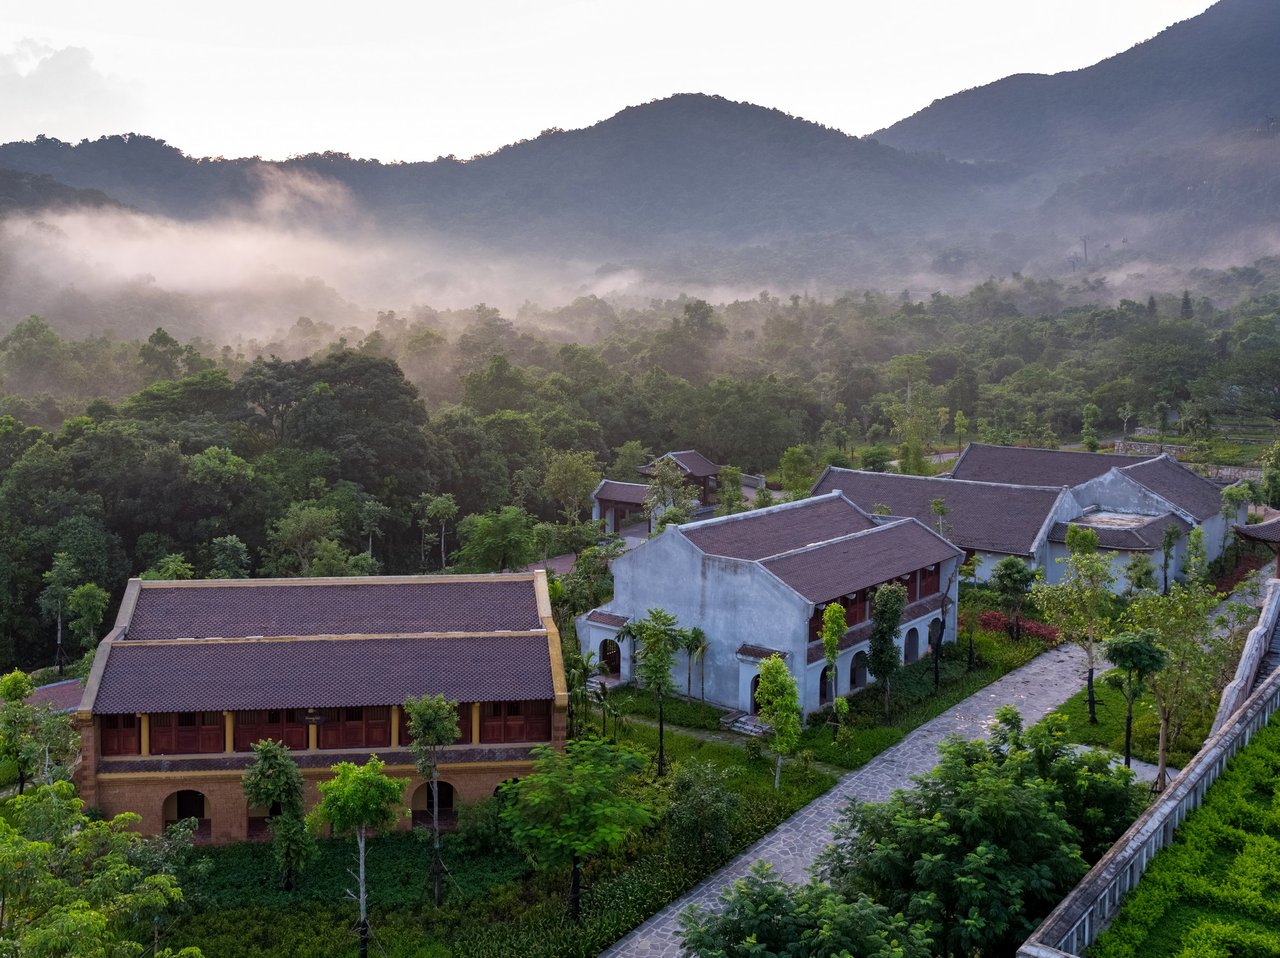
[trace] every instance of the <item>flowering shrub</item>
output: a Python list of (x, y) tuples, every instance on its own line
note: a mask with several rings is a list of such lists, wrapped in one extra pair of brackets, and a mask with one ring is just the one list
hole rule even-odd
[[(1062, 637), (1059, 630), (1051, 625), (1023, 618), (1021, 625), (1023, 635), (1040, 640), (1048, 647), (1054, 647), (1061, 643)], [(978, 624), (981, 629), (988, 631), (1002, 631), (1010, 635), (1012, 631), (1012, 622), (1000, 611), (985, 611), (978, 616)]]

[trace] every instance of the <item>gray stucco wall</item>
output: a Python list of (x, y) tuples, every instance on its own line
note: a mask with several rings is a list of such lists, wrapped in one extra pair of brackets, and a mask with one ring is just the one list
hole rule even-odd
[[(651, 608), (662, 608), (676, 616), (681, 627), (699, 626), (707, 636), (708, 650), (702, 662), (692, 668), (692, 695), (699, 696), (704, 672), (706, 700), (726, 708), (750, 711), (752, 678), (758, 673), (759, 661), (736, 653), (744, 643), (787, 652), (787, 664), (797, 683), (805, 713), (820, 707), (822, 661), (808, 664), (808, 623), (814, 607), (755, 563), (703, 555), (673, 527), (614, 561), (615, 596), (603, 610), (635, 619), (643, 618)], [(616, 629), (592, 623), (583, 616), (576, 621), (581, 648), (601, 658), (600, 642), (616, 635)], [(941, 582), (952, 585), (942, 641), (955, 642), (957, 585), (952, 574), (959, 561), (957, 557), (942, 562)], [(848, 694), (854, 657), (866, 647), (866, 642), (841, 652), (837, 660), (838, 694)], [(903, 623), (898, 642), (900, 651), (911, 627), (918, 630), (920, 655), (927, 648), (928, 623), (941, 614), (936, 611)], [(688, 670), (684, 653), (679, 653), (672, 674), (679, 689), (685, 690)], [(622, 678), (629, 681), (633, 675), (629, 641), (621, 644)]]
[[(744, 672), (754, 673), (755, 664), (740, 661), (736, 651), (744, 642), (788, 653), (789, 668), (802, 682), (810, 605), (754, 563), (703, 555), (673, 527), (614, 561), (615, 595), (605, 610), (640, 620), (653, 608), (662, 608), (676, 616), (681, 627), (699, 626), (706, 634), (709, 648), (701, 664), (693, 667), (693, 694), (698, 695), (704, 670), (706, 699), (722, 707), (747, 710), (749, 703), (749, 676), (744, 699), (741, 677)], [(579, 631), (582, 647), (599, 653), (597, 646), (608, 635), (594, 627)], [(672, 676), (683, 691), (688, 671), (684, 653), (679, 653)], [(623, 659), (629, 659), (630, 649), (625, 649)]]

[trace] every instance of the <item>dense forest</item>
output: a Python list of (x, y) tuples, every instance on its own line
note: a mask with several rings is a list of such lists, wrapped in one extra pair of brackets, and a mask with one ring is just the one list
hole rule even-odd
[[(901, 452), (903, 469), (926, 468), (921, 453), (971, 440), (1049, 444), (1086, 432), (1128, 430), (1141, 423), (1181, 431), (1179, 442), (1208, 445), (1218, 425), (1264, 416), (1280, 422), (1280, 260), (1198, 277), (1216, 300), (1171, 290), (1114, 306), (1089, 306), (1106, 291), (1023, 277), (984, 283), (963, 295), (916, 299), (864, 291), (829, 300), (768, 295), (716, 305), (688, 297), (629, 308), (589, 296), (557, 309), (525, 308), (513, 321), (492, 308), (379, 316), (374, 330), (336, 329), (303, 318), (278, 337), (241, 348), (181, 342), (160, 328), (143, 342), (64, 338), (44, 320), (31, 316), (0, 340), (0, 608), (0, 668), (50, 663), (57, 619), (73, 589), (90, 582), (117, 601), (128, 576), (348, 574), (378, 569), (400, 573), (454, 567), (491, 570), (582, 547), (597, 536), (584, 521), (591, 488), (602, 473), (629, 480), (653, 453), (695, 446), (716, 461), (771, 475), (788, 452), (785, 485), (801, 492), (823, 462), (881, 467)], [(103, 617), (78, 617), (81, 644), (90, 644)]]

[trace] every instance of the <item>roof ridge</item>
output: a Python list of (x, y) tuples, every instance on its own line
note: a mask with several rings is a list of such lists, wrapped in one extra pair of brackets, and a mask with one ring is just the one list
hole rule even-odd
[(838, 491), (778, 503), (759, 509), (754, 509), (723, 516), (715, 516), (691, 522), (680, 524), (677, 528), (686, 533), (691, 530), (696, 531), (736, 521), (744, 521), (807, 506), (826, 501), (833, 501), (838, 498), (844, 500), (856, 511), (863, 511)]
[(840, 473), (888, 477), (894, 480), (911, 480), (990, 487), (1008, 488), (1051, 491), (1055, 493), (1070, 486), (1052, 486), (1018, 483), (1006, 483), (967, 479), (957, 479), (950, 476), (920, 476), (911, 474), (880, 472), (842, 467), (830, 466), (828, 474)]
[(196, 588), (219, 587), (244, 588), (264, 586), (357, 585), (392, 585), (503, 582), (534, 582), (536, 572), (468, 573), (432, 575), (387, 575), (365, 576), (300, 577), (164, 580), (130, 579), (144, 589), (167, 588)]
[(892, 529), (907, 523), (919, 521), (908, 517), (877, 517), (881, 518), (890, 518), (894, 520), (883, 524), (877, 523), (870, 528), (814, 542), (755, 560), (748, 560), (761, 564), (788, 557), (846, 541), (883, 530)]

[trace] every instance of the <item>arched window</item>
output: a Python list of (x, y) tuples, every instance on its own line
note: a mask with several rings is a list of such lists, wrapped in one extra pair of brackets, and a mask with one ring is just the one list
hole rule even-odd
[[(431, 784), (427, 780), (415, 790), (411, 799), (412, 826), (431, 828), (432, 822)], [(438, 784), (440, 823), (442, 829), (453, 829), (456, 825), (455, 791), (451, 783), (441, 780)]]
[(920, 647), (920, 636), (917, 628), (912, 627), (907, 632), (904, 643), (904, 664), (911, 664), (919, 659)]
[(209, 842), (211, 834), (211, 820), (207, 816), (207, 803), (204, 794), (195, 790), (181, 790), (169, 795), (163, 802), (163, 819), (166, 827), (188, 819), (195, 819), (197, 823), (194, 840), (199, 843)]
[(853, 657), (851, 670), (850, 691), (856, 691), (865, 688), (868, 682), (867, 656), (865, 652), (860, 651)]

